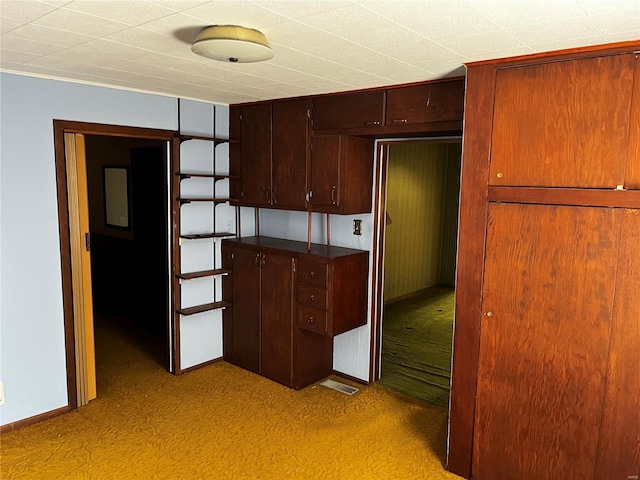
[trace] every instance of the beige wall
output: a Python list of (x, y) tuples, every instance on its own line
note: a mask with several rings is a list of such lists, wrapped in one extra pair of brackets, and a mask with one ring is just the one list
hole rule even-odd
[[(387, 176), (387, 210), (391, 223), (386, 226), (385, 243), (384, 299), (389, 301), (452, 279), (455, 266), (455, 233), (457, 229), (457, 189), (460, 154), (460, 144), (416, 142), (391, 144)], [(453, 198), (455, 205), (450, 205)], [(447, 254), (444, 259), (443, 252)]]

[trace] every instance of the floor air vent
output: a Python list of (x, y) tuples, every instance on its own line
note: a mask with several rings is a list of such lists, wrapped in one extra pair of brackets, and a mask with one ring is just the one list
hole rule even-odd
[(327, 379), (319, 384), (338, 391), (339, 391), (348, 395), (352, 395), (358, 392), (360, 390), (351, 386), (329, 379)]

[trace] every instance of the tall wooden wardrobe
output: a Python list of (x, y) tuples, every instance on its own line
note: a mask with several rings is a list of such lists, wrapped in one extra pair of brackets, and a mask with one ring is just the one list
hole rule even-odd
[(453, 369), (448, 469), (477, 480), (546, 480), (559, 479), (630, 480), (640, 476), (640, 54), (640, 41), (468, 65), (464, 128)]

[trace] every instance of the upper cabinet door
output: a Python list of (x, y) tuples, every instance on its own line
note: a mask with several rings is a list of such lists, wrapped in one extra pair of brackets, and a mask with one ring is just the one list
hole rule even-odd
[(421, 85), (391, 89), (387, 90), (386, 124), (391, 125), (416, 124), (435, 122), (461, 121), (463, 116), (464, 96), (464, 78), (452, 81), (437, 82)]
[(240, 128), (241, 174), (242, 192), (241, 204), (255, 206), (265, 206), (270, 204), (271, 196), (271, 104), (244, 105), (241, 109)]
[(497, 70), (489, 184), (499, 186), (516, 186), (613, 188), (624, 183), (626, 160), (629, 141), (630, 109), (633, 84), (635, 55), (626, 54), (540, 64)]
[(346, 214), (367, 213), (371, 212), (374, 152), (373, 139), (343, 135), (314, 135), (311, 153), (311, 195), (310, 202), (312, 211), (327, 213)]
[(272, 106), (273, 131), (272, 140), (272, 206), (276, 208), (291, 209), (306, 209), (308, 151), (309, 147), (309, 121), (308, 112), (309, 108), (307, 99), (296, 99), (298, 100), (280, 101), (274, 102)]
[(311, 155), (311, 196), (310, 200), (313, 210), (330, 213), (339, 213), (340, 199), (341, 190), (340, 186), (341, 174), (342, 152), (344, 137), (339, 135), (315, 135), (313, 139), (313, 143)]
[(313, 130), (354, 128), (371, 126), (384, 125), (385, 90), (374, 91), (346, 94), (337, 94), (314, 98), (312, 101), (313, 105)]

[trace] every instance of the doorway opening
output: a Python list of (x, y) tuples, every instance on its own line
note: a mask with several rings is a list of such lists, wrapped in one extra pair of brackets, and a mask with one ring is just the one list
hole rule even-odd
[[(175, 143), (176, 131), (54, 120), (55, 155), (60, 233), (68, 402), (70, 410), (86, 404), (96, 396), (96, 356), (94, 310), (121, 309), (129, 298), (142, 299), (136, 304), (155, 321), (140, 326), (157, 329), (157, 334), (164, 338), (163, 368), (172, 371), (176, 356), (175, 335), (171, 303), (172, 285), (170, 281), (172, 214), (169, 208), (171, 148)], [(154, 302), (144, 302), (147, 285), (153, 286)], [(136, 214), (134, 203), (148, 206)], [(120, 289), (130, 278), (134, 278), (129, 289)], [(158, 264), (162, 271), (162, 280), (156, 279)], [(124, 240), (131, 242), (128, 249), (121, 249)], [(129, 271), (110, 267), (128, 265)], [(161, 304), (162, 313), (152, 311)], [(141, 232), (137, 231), (135, 224), (142, 224)], [(152, 258), (141, 250), (154, 252)], [(165, 321), (157, 320), (159, 314)], [(133, 261), (137, 268), (130, 268)], [(85, 140), (90, 140), (88, 149)], [(129, 304), (129, 310), (136, 310)]]
[[(98, 346), (114, 344), (101, 341), (100, 335), (110, 335), (116, 330), (149, 358), (169, 370), (169, 274), (166, 200), (168, 186), (167, 175), (168, 167), (167, 142), (161, 140), (93, 135), (85, 135), (91, 247), (91, 276), (96, 344), (96, 368), (98, 374), (103, 352)], [(107, 188), (105, 171), (123, 171), (124, 182), (119, 192)], [(122, 204), (122, 214), (110, 220), (109, 215), (109, 202)], [(98, 377), (98, 395), (100, 385)]]
[(380, 356), (380, 383), (390, 389), (443, 408), (448, 408), (451, 370), (453, 323), (455, 299), (455, 279), (461, 155), (461, 140), (456, 138), (388, 142), (385, 147), (385, 155), (380, 157), (382, 176), (380, 212), (383, 232), (381, 268), (382, 284)]

